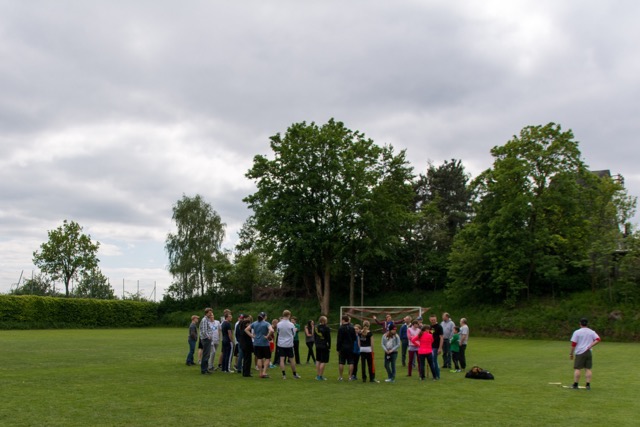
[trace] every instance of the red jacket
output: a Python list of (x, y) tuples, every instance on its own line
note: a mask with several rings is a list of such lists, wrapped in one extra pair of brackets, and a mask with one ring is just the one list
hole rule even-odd
[(427, 331), (422, 333), (422, 336), (419, 334), (411, 338), (411, 342), (418, 348), (418, 354), (432, 354), (432, 348), (433, 338), (432, 334)]

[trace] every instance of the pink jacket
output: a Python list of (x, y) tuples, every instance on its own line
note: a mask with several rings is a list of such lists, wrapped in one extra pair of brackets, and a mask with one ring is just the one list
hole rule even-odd
[(432, 354), (432, 348), (433, 338), (432, 334), (428, 332), (424, 332), (420, 338), (419, 334), (411, 338), (411, 342), (418, 348), (418, 354)]

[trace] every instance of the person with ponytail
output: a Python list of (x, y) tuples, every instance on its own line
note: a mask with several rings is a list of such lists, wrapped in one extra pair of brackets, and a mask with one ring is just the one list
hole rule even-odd
[(373, 347), (373, 335), (370, 329), (370, 323), (367, 319), (363, 321), (362, 330), (358, 337), (360, 345), (361, 369), (363, 382), (367, 382), (367, 371), (369, 374), (369, 381), (373, 383), (380, 383), (375, 378), (375, 371)]
[(432, 349), (433, 337), (430, 331), (430, 325), (424, 325), (418, 334), (413, 337), (411, 341), (418, 349), (419, 372), (421, 381), (425, 379), (426, 369), (425, 363), (428, 363), (435, 382), (437, 379), (433, 365), (432, 354)]

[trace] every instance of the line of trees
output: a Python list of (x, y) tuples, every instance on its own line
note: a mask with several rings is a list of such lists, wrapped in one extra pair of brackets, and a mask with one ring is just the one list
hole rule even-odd
[(270, 138), (271, 156), (257, 155), (246, 176), (256, 184), (256, 191), (244, 199), (253, 212), (240, 233), (240, 240), (233, 255), (220, 249), (225, 228), (216, 211), (198, 195), (192, 198), (185, 196), (173, 207), (178, 233), (168, 235), (166, 247), (174, 282), (167, 297), (181, 299), (208, 292), (255, 296), (256, 289), (293, 290), (317, 298), (321, 312), (328, 313), (331, 293), (348, 294), (353, 305), (358, 282), (366, 284), (366, 292), (421, 289), (445, 290), (451, 297), (513, 304), (534, 295), (560, 295), (567, 292), (604, 287), (629, 299), (635, 295), (640, 274), (638, 240), (627, 222), (634, 214), (636, 199), (628, 195), (621, 180), (589, 172), (572, 133), (555, 124), (526, 127), (510, 141), (491, 150), (495, 163), (472, 181), (460, 160), (453, 159), (440, 165), (428, 164), (426, 173), (414, 175), (404, 151), (396, 152), (392, 146), (378, 146), (361, 132), (353, 131), (333, 119), (323, 125), (297, 123)]
[[(328, 314), (332, 294), (348, 295), (352, 306), (359, 286), (369, 294), (386, 291), (443, 290), (452, 298), (473, 301), (501, 302), (511, 306), (532, 296), (555, 296), (586, 289), (608, 289), (611, 298), (619, 297), (629, 301), (640, 297), (640, 240), (628, 223), (635, 211), (636, 199), (627, 194), (621, 177), (590, 173), (571, 131), (564, 131), (556, 124), (526, 127), (509, 141), (492, 149), (493, 166), (472, 180), (459, 159), (448, 160), (439, 165), (428, 164), (425, 173), (414, 174), (404, 151), (396, 152), (392, 146), (380, 146), (360, 132), (332, 119), (324, 125), (297, 123), (270, 138), (271, 156), (257, 155), (246, 175), (256, 186), (256, 191), (243, 199), (254, 212), (241, 229), (235, 251), (222, 249), (226, 226), (214, 208), (199, 195), (182, 197), (172, 208), (176, 231), (167, 235), (165, 247), (173, 280), (164, 299), (181, 301), (209, 295), (230, 295), (242, 300), (288, 295), (317, 297), (321, 312)], [(12, 293), (53, 294), (53, 281), (62, 280), (66, 296), (114, 299), (114, 291), (99, 269), (98, 242), (94, 243), (75, 221), (65, 221), (33, 255), (34, 264), (42, 271)]]

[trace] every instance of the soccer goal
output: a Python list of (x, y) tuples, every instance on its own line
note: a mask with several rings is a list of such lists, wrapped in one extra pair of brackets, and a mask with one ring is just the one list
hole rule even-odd
[(347, 313), (351, 318), (353, 324), (359, 323), (360, 325), (365, 320), (369, 320), (374, 327), (376, 324), (373, 319), (374, 315), (379, 322), (385, 322), (386, 315), (390, 315), (395, 324), (399, 325), (404, 322), (404, 317), (409, 316), (414, 319), (423, 315), (429, 309), (417, 306), (340, 306), (340, 318)]

